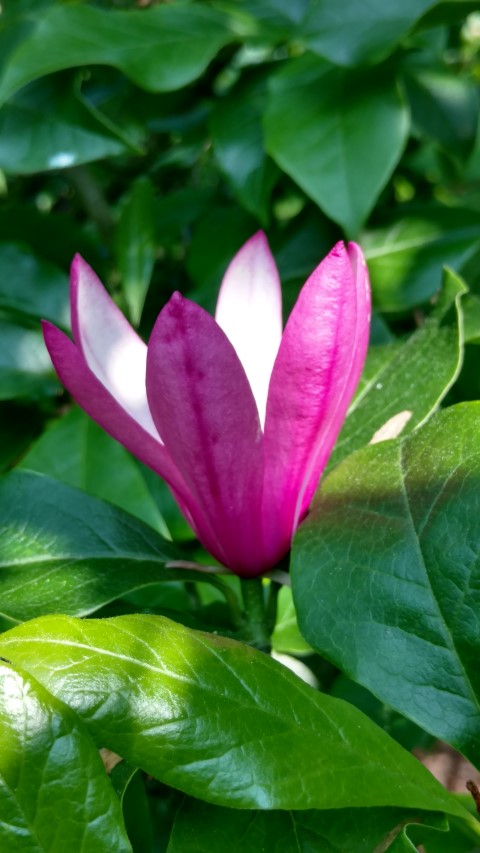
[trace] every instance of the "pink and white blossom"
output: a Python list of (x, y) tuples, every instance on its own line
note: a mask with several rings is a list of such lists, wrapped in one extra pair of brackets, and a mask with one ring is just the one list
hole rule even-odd
[(341, 427), (361, 373), (368, 344), (370, 312), (370, 292), (365, 262), (358, 245), (338, 243), (307, 280), (282, 333), (281, 288), (277, 269), (264, 234), (259, 232), (244, 245), (229, 265), (220, 290), (215, 319), (194, 303), (175, 292), (158, 316), (147, 347), (118, 309), (91, 268), (78, 256), (73, 260), (71, 275), (71, 304), (73, 341), (50, 323), (44, 322), (45, 341), (60, 379), (83, 409), (113, 437), (165, 479), (199, 539), (221, 564), (243, 577), (254, 577), (274, 567), (289, 549), (294, 532), (305, 515)]

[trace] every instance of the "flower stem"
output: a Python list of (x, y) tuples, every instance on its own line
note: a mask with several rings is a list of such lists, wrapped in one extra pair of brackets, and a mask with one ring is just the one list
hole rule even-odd
[(246, 622), (245, 627), (246, 638), (249, 643), (258, 649), (265, 652), (269, 652), (271, 648), (265, 601), (261, 577), (251, 579), (241, 579), (241, 586), (244, 605), (245, 617)]

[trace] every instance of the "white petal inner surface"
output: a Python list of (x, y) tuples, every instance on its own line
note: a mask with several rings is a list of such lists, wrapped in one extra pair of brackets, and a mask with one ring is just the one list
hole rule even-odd
[(232, 261), (225, 274), (219, 294), (216, 311), (216, 319), (234, 347), (247, 375), (256, 401), (262, 429), (264, 425), (269, 382), (282, 335), (282, 314), (281, 287), (277, 268), (265, 237), (262, 233), (258, 233), (247, 242)]
[(90, 369), (125, 410), (148, 432), (158, 440), (159, 436), (151, 416), (147, 400), (145, 383), (147, 347), (139, 337), (106, 292), (94, 273), (86, 265), (82, 265), (79, 274), (77, 298), (78, 322), (82, 352)]

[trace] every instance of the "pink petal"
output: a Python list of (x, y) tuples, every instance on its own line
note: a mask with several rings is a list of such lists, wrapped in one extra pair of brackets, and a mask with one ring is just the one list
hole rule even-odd
[[(212, 549), (215, 556), (237, 574), (258, 574), (264, 569), (261, 530), (261, 501), (263, 477), (263, 445), (256, 405), (244, 371), (233, 347), (214, 319), (199, 307), (176, 292), (159, 315), (149, 342), (147, 364), (147, 393), (151, 412), (171, 457), (181, 473), (197, 505), (203, 508), (217, 534), (218, 547)], [(200, 538), (204, 542), (202, 522), (195, 519)]]
[[(265, 433), (265, 478), (266, 488), (264, 519), (266, 536), (275, 523), (284, 531), (285, 547), (307, 509), (339, 432), (362, 370), (368, 344), (370, 312), (370, 294), (367, 271), (360, 248), (351, 243), (347, 251), (340, 242), (313, 273), (304, 286), (287, 324), (272, 375), (268, 400)], [(279, 547), (273, 539), (272, 546)]]
[(217, 303), (216, 319), (234, 347), (248, 377), (257, 405), (262, 426), (264, 422), (269, 383), (271, 374), (282, 336), (282, 298), (280, 281), (276, 265), (263, 232), (258, 232), (244, 245), (231, 262), (224, 276)]
[(74, 338), (89, 368), (123, 408), (152, 436), (158, 439), (158, 435), (149, 411), (146, 395), (145, 383), (147, 348), (110, 297), (94, 272), (80, 255), (76, 255), (71, 267), (71, 301), (72, 327)]
[[(180, 473), (159, 440), (152, 437), (112, 396), (86, 365), (83, 355), (67, 336), (50, 323), (44, 321), (42, 325), (46, 345), (59, 378), (85, 412), (109, 434), (123, 445), (139, 459), (166, 480), (182, 510), (189, 520), (195, 515), (197, 519), (202, 516), (201, 509), (193, 507), (193, 501)], [(203, 541), (207, 548), (213, 547), (214, 538), (209, 529), (208, 523), (203, 519)]]

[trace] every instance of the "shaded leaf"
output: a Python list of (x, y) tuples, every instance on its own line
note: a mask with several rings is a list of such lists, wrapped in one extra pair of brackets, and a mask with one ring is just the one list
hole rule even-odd
[(478, 664), (480, 629), (480, 556), (480, 403), (469, 403), (446, 409), (406, 439), (373, 445), (348, 457), (324, 482), (307, 520), (300, 526), (292, 551), (292, 585), (300, 628), (308, 643), (381, 699), (434, 735), (456, 746), (474, 763), (480, 761), (480, 685)]
[[(167, 853), (223, 853), (227, 849), (233, 853), (241, 853), (248, 849), (249, 853), (292, 853), (320, 851), (324, 853), (370, 853), (374, 850), (391, 850), (390, 842), (395, 836), (408, 843), (409, 824), (419, 822), (445, 829), (445, 822), (437, 815), (425, 815), (421, 817), (417, 814), (391, 808), (375, 809), (349, 809), (314, 811), (251, 811), (227, 809), (186, 798), (176, 815)], [(399, 849), (415, 850), (411, 845)]]
[(0, 80), (0, 102), (6, 101), (17, 90), (39, 77), (63, 69), (92, 64), (106, 64), (119, 69), (139, 85), (150, 91), (171, 91), (185, 86), (201, 74), (220, 48), (235, 38), (224, 15), (211, 8), (198, 4), (162, 4), (145, 10), (117, 11), (78, 4), (68, 4), (38, 12), (30, 18), (30, 28), (9, 55)]

